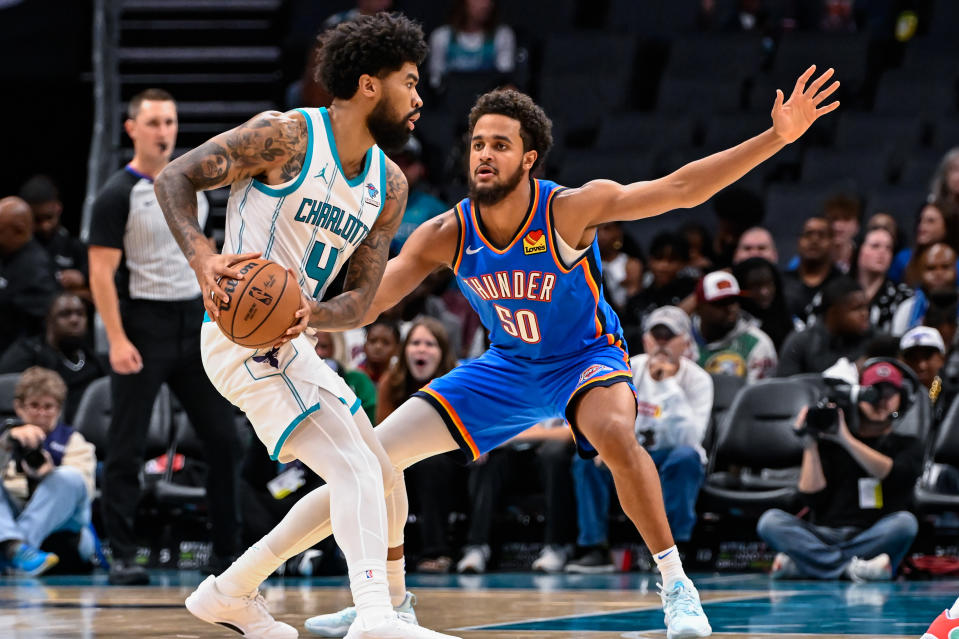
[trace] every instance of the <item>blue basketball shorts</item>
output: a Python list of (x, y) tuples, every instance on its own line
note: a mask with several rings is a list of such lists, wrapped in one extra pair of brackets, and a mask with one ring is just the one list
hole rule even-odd
[(595, 457), (596, 450), (577, 429), (570, 409), (576, 399), (591, 388), (610, 386), (617, 383), (626, 383), (635, 395), (627, 354), (617, 346), (598, 346), (566, 357), (535, 361), (505, 356), (491, 349), (480, 357), (459, 366), (413, 394), (429, 403), (437, 410), (468, 460), (474, 460), (537, 423), (559, 417), (565, 419), (571, 426), (580, 454), (585, 457)]

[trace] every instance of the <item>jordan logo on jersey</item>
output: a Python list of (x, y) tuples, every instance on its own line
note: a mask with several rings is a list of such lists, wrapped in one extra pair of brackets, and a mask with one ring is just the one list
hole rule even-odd
[(541, 229), (536, 229), (538, 230), (531, 231), (524, 237), (523, 241), (524, 255), (531, 255), (541, 253), (547, 251), (545, 235)]

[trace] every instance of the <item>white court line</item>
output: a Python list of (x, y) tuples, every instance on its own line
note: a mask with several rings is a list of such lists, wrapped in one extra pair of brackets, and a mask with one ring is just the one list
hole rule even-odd
[[(596, 617), (600, 616), (657, 610), (661, 610), (661, 605), (656, 604), (641, 607), (576, 614), (548, 617), (532, 618), (507, 622), (455, 628), (454, 631), (469, 631), (493, 629), (520, 624), (554, 621), (566, 619)], [(708, 600), (704, 605), (709, 605), (715, 603), (726, 603), (753, 599), (768, 598), (767, 594), (753, 594), (722, 597)]]

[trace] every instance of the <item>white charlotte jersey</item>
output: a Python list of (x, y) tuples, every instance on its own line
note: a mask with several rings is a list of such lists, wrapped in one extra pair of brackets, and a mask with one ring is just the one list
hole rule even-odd
[(297, 109), (307, 119), (308, 143), (303, 169), (295, 179), (279, 185), (266, 185), (252, 178), (233, 183), (227, 207), (223, 253), (261, 252), (263, 256), (297, 272), (301, 290), (318, 300), (322, 297), (329, 283), (367, 235), (382, 210), (385, 201), (386, 175), (384, 153), (375, 145), (367, 152), (363, 169), (354, 179), (347, 179), (343, 173), (327, 109)]

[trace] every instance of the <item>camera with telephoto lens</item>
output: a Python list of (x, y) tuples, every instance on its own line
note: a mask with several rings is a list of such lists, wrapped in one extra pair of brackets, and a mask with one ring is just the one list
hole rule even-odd
[[(21, 467), (28, 466), (33, 469), (38, 469), (43, 466), (46, 461), (42, 447), (31, 448), (25, 447), (18, 439), (10, 438), (11, 450), (13, 460)], [(20, 419), (8, 419), (4, 422), (2, 430), (4, 431), (24, 424)]]
[(842, 380), (828, 378), (824, 379), (826, 386), (825, 392), (815, 406), (809, 408), (802, 428), (796, 431), (800, 437), (808, 434), (817, 438), (825, 434), (837, 434), (839, 427), (839, 410), (841, 409), (848, 419), (858, 411), (858, 402), (865, 402), (877, 406), (882, 398), (882, 394), (877, 386), (861, 386), (857, 384), (850, 384)]

